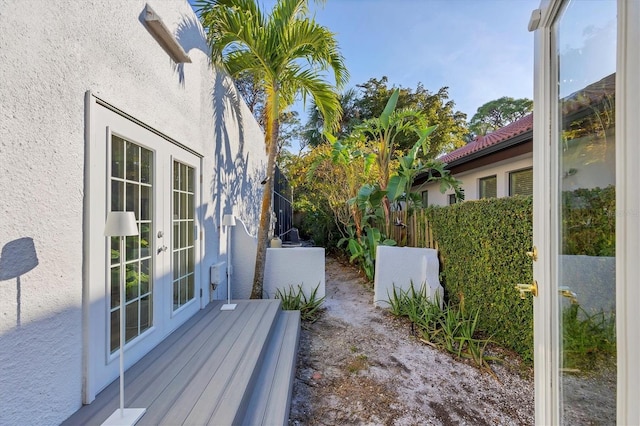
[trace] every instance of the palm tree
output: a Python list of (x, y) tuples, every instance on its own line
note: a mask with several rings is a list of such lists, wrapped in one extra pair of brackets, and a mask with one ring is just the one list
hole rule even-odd
[[(337, 92), (348, 81), (348, 73), (333, 33), (309, 17), (308, 0), (279, 0), (269, 15), (265, 15), (255, 0), (200, 0), (198, 4), (202, 25), (206, 29), (213, 62), (221, 66), (234, 78), (245, 72), (252, 73), (265, 88), (265, 142), (267, 154), (267, 181), (264, 187), (258, 236), (258, 245), (251, 298), (262, 298), (264, 270), (269, 226), (271, 218), (271, 195), (273, 187), (280, 113), (293, 104), (296, 96), (301, 95), (303, 100), (310, 96), (327, 123), (334, 125), (338, 122), (341, 111)], [(333, 71), (335, 86), (326, 81), (326, 71)]]
[[(358, 100), (359, 102), (357, 89), (350, 88), (339, 96), (339, 101), (341, 106), (342, 112), (341, 118), (336, 127), (335, 136), (339, 139), (345, 138), (353, 129), (358, 124), (362, 122)], [(325, 129), (324, 120), (319, 111), (315, 106), (314, 102), (311, 102), (308, 112), (307, 122), (302, 136), (307, 145), (315, 147), (328, 142), (324, 132), (331, 129)]]

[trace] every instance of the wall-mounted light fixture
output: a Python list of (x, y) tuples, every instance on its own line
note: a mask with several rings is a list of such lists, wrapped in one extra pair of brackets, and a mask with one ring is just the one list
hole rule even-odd
[(175, 63), (190, 63), (192, 62), (190, 58), (161, 19), (150, 6), (146, 3), (144, 14), (144, 21), (149, 31), (156, 40), (169, 55)]

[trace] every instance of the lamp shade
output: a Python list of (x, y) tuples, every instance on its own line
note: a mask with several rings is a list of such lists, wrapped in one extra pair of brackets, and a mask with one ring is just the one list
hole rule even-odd
[(236, 226), (236, 223), (235, 216), (231, 214), (225, 214), (224, 216), (223, 214), (222, 225), (225, 226)]
[(105, 226), (104, 235), (107, 236), (125, 236), (138, 235), (138, 229), (134, 212), (111, 211), (108, 214)]

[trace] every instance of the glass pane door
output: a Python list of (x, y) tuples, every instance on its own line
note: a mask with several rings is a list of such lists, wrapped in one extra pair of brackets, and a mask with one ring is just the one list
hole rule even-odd
[(558, 189), (554, 207), (558, 239), (554, 252), (554, 276), (557, 281), (557, 293), (554, 297), (557, 311), (557, 379), (559, 383), (559, 413), (562, 424), (615, 424), (616, 416), (615, 251), (615, 124), (616, 16), (616, 2), (612, 0), (568, 1), (554, 25), (554, 43), (557, 63), (556, 134), (553, 140), (557, 163), (556, 181)]
[(177, 161), (173, 161), (173, 207), (172, 226), (173, 232), (172, 237), (173, 279), (172, 283), (173, 295), (173, 307), (174, 311), (195, 298), (195, 247), (194, 243), (195, 223), (194, 219), (195, 197), (195, 177), (194, 168)]
[[(111, 142), (110, 206), (112, 211), (133, 211), (136, 217), (140, 236), (126, 237), (125, 252), (125, 330), (127, 343), (137, 337), (153, 325), (153, 255), (152, 250), (153, 172), (153, 152), (117, 136), (113, 135)], [(120, 311), (121, 307), (119, 283), (120, 277), (120, 249), (118, 237), (112, 237), (110, 251), (110, 351), (115, 353), (119, 349)]]

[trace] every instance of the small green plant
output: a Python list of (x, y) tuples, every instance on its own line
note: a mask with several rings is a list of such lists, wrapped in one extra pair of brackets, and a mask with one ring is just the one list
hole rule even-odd
[(438, 298), (431, 300), (428, 295), (424, 285), (417, 291), (412, 282), (408, 290), (397, 289), (394, 285), (389, 300), (392, 315), (407, 317), (415, 328), (422, 341), (432, 346), (443, 349), (460, 358), (469, 359), (481, 368), (485, 369), (495, 377), (489, 365), (488, 361), (496, 361), (499, 359), (487, 355), (486, 350), (491, 340), (478, 337), (479, 333), (478, 326), (480, 315), (479, 309), (469, 314), (465, 313), (463, 296), (458, 307), (448, 304), (441, 310)]
[(319, 299), (317, 294), (320, 284), (317, 285), (312, 291), (308, 298), (304, 293), (302, 285), (298, 285), (297, 290), (291, 285), (288, 290), (277, 289), (275, 298), (281, 300), (283, 310), (300, 310), (302, 322), (314, 323), (319, 317), (322, 311), (322, 305), (325, 299), (325, 295)]
[(367, 355), (363, 354), (359, 354), (351, 360), (347, 366), (347, 372), (354, 374), (360, 371), (368, 368), (368, 359)]
[(615, 359), (616, 349), (615, 319), (614, 314), (607, 315), (602, 311), (590, 315), (578, 304), (574, 303), (565, 308), (562, 316), (563, 336), (563, 368), (582, 372), (594, 369), (600, 362)]

